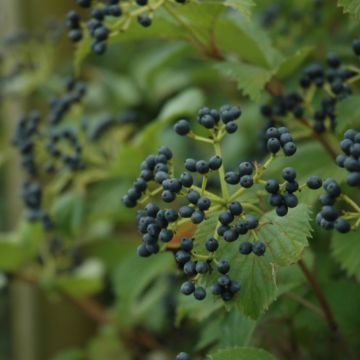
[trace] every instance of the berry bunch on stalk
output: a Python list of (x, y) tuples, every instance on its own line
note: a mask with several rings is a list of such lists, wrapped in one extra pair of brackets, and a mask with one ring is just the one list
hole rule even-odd
[[(106, 52), (108, 39), (122, 31), (126, 31), (134, 19), (143, 27), (147, 28), (151, 25), (155, 16), (155, 11), (162, 6), (166, 6), (165, 0), (152, 1), (152, 0), (133, 0), (120, 3), (120, 0), (108, 0), (104, 1), (90, 0), (75, 0), (76, 5), (88, 10), (89, 12), (85, 25), (83, 27), (81, 15), (75, 10), (69, 11), (66, 16), (66, 25), (68, 29), (68, 38), (74, 43), (80, 42), (84, 37), (84, 31), (87, 31), (92, 39), (91, 50), (96, 54), (101, 55)], [(176, 3), (185, 4), (186, 0), (175, 0)]]
[[(299, 205), (296, 194), (305, 188), (316, 189), (322, 187), (322, 180), (316, 176), (311, 177), (306, 184), (297, 184), (295, 169), (288, 167), (282, 171), (282, 180), (265, 178), (267, 170), (278, 155), (293, 156), (296, 152), (296, 146), (287, 128), (271, 128), (266, 132), (269, 157), (262, 163), (242, 161), (234, 171), (226, 171), (221, 149), (221, 142), (227, 134), (233, 134), (237, 128), (237, 121), (241, 115), (241, 109), (226, 105), (219, 109), (201, 108), (196, 121), (209, 132), (207, 137), (194, 133), (188, 120), (180, 120), (173, 126), (176, 133), (207, 145), (215, 152), (209, 159), (185, 159), (185, 170), (177, 176), (173, 164), (173, 153), (168, 147), (161, 147), (157, 154), (149, 155), (140, 165), (140, 174), (124, 197), (123, 202), (128, 208), (141, 207), (137, 212), (138, 229), (143, 241), (137, 251), (139, 256), (146, 257), (168, 250), (174, 251), (175, 260), (186, 279), (180, 290), (186, 296), (192, 295), (198, 300), (203, 300), (209, 291), (204, 284), (208, 275), (218, 273), (217, 280), (211, 285), (211, 294), (227, 302), (231, 300), (240, 292), (241, 286), (231, 272), (231, 263), (226, 259), (218, 256), (218, 250), (226, 247), (228, 243), (238, 242), (239, 256), (263, 256), (266, 251), (266, 242), (259, 239), (258, 232), (261, 228), (272, 224), (261, 220), (262, 215), (274, 206), (279, 217), (286, 216), (289, 208), (293, 208)], [(199, 242), (196, 236), (179, 236), (183, 227), (189, 225), (196, 229), (215, 217), (216, 224), (215, 231), (204, 241)], [(209, 191), (209, 179), (214, 176), (218, 179), (218, 187), (213, 191)], [(243, 197), (247, 191), (249, 196)]]

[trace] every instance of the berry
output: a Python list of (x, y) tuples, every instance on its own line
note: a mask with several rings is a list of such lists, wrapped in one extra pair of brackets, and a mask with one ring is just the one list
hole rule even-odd
[(232, 213), (228, 211), (224, 211), (226, 212), (222, 212), (219, 216), (219, 220), (222, 225), (229, 225), (234, 219), (234, 217)]
[(347, 182), (349, 186), (359, 186), (360, 184), (360, 172), (353, 172), (349, 174), (347, 178)]
[(219, 169), (221, 167), (222, 163), (222, 161), (221, 157), (217, 156), (214, 156), (210, 158), (209, 163), (209, 168), (214, 171)]
[(245, 222), (246, 220), (246, 225), (249, 230), (254, 229), (258, 226), (259, 222), (258, 218), (254, 217), (256, 216), (250, 215), (246, 218)]
[(180, 246), (181, 250), (187, 251), (188, 252), (192, 250), (194, 245), (192, 239), (186, 237), (182, 237), (180, 241)]
[(265, 254), (266, 248), (265, 244), (262, 242), (258, 241), (254, 243), (253, 246), (252, 250), (255, 255), (259, 256), (263, 256)]
[(266, 182), (265, 189), (268, 193), (275, 194), (279, 191), (279, 184), (277, 180), (276, 180), (271, 179)]
[(285, 203), (288, 208), (295, 208), (298, 204), (298, 200), (296, 196), (292, 194), (285, 194), (284, 197)]
[(196, 170), (196, 163), (197, 163), (195, 159), (192, 159), (190, 158), (185, 160), (185, 166), (186, 170), (190, 171), (191, 172), (195, 172)]
[(200, 194), (196, 191), (190, 191), (187, 196), (188, 201), (193, 204), (196, 205), (200, 198)]
[(200, 224), (204, 219), (204, 214), (200, 211), (194, 211), (192, 215), (191, 214), (191, 219), (194, 225), (195, 224)]
[(189, 261), (190, 261), (191, 257), (190, 253), (187, 252), (183, 250), (180, 250), (175, 253), (175, 258), (176, 262), (180, 265), (183, 265)]
[(106, 50), (106, 44), (103, 42), (99, 41), (95, 41), (91, 46), (92, 49), (95, 54), (100, 55), (104, 54)]
[(225, 126), (225, 129), (227, 133), (232, 134), (236, 132), (238, 128), (237, 124), (235, 122), (231, 121), (232, 122), (228, 122)]
[(218, 241), (214, 238), (209, 238), (205, 243), (205, 248), (210, 252), (214, 252), (218, 249), (219, 245)]
[(191, 207), (187, 206), (182, 206), (179, 210), (179, 216), (183, 218), (190, 218), (195, 210)]
[(170, 242), (174, 235), (172, 231), (167, 229), (162, 229), (159, 234), (159, 240), (166, 243), (166, 242)]
[(293, 168), (287, 167), (288, 168), (284, 168), (282, 172), (282, 177), (285, 179), (283, 180), (291, 181), (295, 180), (296, 176), (296, 172)]
[(334, 226), (337, 231), (341, 233), (347, 233), (351, 230), (351, 226), (349, 222), (346, 220), (339, 218), (335, 221), (335, 222)]
[(109, 30), (105, 27), (101, 26), (102, 27), (98, 27), (94, 32), (94, 37), (99, 41), (103, 41), (107, 39), (109, 34)]
[(360, 39), (354, 39), (352, 45), (353, 51), (356, 56), (360, 56)]
[(200, 287), (199, 287), (195, 289), (194, 294), (195, 299), (200, 300), (200, 301), (204, 299), (205, 299), (206, 295), (206, 292), (204, 288)]
[(283, 147), (284, 154), (287, 156), (291, 156), (295, 154), (297, 150), (297, 148), (294, 142), (287, 142)]
[(186, 295), (190, 295), (194, 292), (195, 288), (194, 284), (192, 282), (188, 281), (182, 284), (180, 290), (182, 294)]
[(225, 180), (228, 184), (235, 185), (239, 183), (240, 179), (239, 173), (238, 175), (237, 173), (230, 171), (232, 172), (226, 172), (225, 176)]
[(281, 146), (280, 141), (276, 138), (269, 138), (267, 142), (267, 147), (268, 151), (272, 153), (276, 153), (280, 150)]
[(252, 175), (253, 171), (254, 171), (254, 167), (253, 167), (252, 163), (248, 162), (241, 162), (239, 165), (239, 175), (241, 176), (248, 175)]
[(243, 209), (241, 205), (238, 201), (234, 201), (236, 202), (232, 202), (229, 207), (229, 210), (232, 215), (235, 216), (241, 215), (241, 214), (243, 211)]
[(183, 186), (188, 188), (192, 186), (193, 184), (193, 179), (192, 175), (186, 172), (183, 172), (180, 177), (180, 181)]
[(287, 215), (288, 211), (288, 209), (287, 205), (283, 204), (281, 205), (276, 208), (276, 212), (279, 217), (283, 217), (283, 216)]
[(242, 242), (240, 246), (239, 251), (241, 254), (246, 255), (250, 254), (252, 251), (252, 247), (253, 247), (252, 243), (248, 242)]
[(196, 269), (196, 264), (192, 261), (186, 262), (183, 268), (184, 274), (189, 276), (193, 276), (197, 274)]
[(198, 200), (197, 204), (197, 208), (198, 206), (199, 210), (204, 211), (209, 209), (211, 205), (211, 204), (210, 200), (206, 197), (202, 197)]
[(152, 21), (150, 17), (146, 15), (142, 15), (137, 18), (138, 23), (144, 27), (149, 27), (152, 23)]
[(208, 272), (209, 271), (209, 267), (208, 263), (203, 261), (200, 261), (196, 263), (196, 272), (200, 274), (204, 274)]
[(200, 160), (196, 162), (196, 171), (200, 173), (201, 174), (207, 174), (209, 171), (209, 163), (204, 160)]
[(77, 29), (73, 29), (75, 30), (71, 30), (68, 34), (68, 38), (73, 42), (77, 42), (81, 41), (81, 40), (83, 36), (81, 30)]
[(240, 181), (240, 185), (245, 188), (251, 188), (253, 185), (253, 177), (250, 175), (245, 175), (241, 177)]
[(174, 126), (174, 129), (177, 134), (183, 136), (187, 135), (190, 131), (190, 124), (188, 120), (182, 119), (183, 120), (179, 120)]
[(173, 202), (176, 198), (176, 194), (168, 190), (164, 190), (161, 195), (161, 197), (163, 201), (168, 203)]
[(225, 241), (229, 242), (233, 242), (233, 241), (237, 240), (238, 236), (239, 236), (237, 232), (234, 230), (230, 229), (226, 231), (225, 232), (223, 236)]
[(322, 179), (318, 176), (310, 176), (307, 181), (307, 185), (310, 189), (314, 189), (315, 190), (321, 188), (322, 184)]
[(227, 274), (229, 272), (230, 268), (230, 267), (229, 263), (225, 260), (221, 260), (217, 265), (217, 269), (219, 273), (223, 274)]

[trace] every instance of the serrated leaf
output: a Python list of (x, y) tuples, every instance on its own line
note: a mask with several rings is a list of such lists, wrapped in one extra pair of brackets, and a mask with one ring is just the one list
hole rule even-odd
[(232, 80), (236, 81), (238, 88), (246, 95), (250, 97), (254, 101), (259, 101), (262, 93), (267, 83), (271, 78), (273, 73), (269, 70), (257, 66), (241, 63), (230, 61), (218, 64), (214, 66), (221, 72), (225, 75), (230, 77)]
[[(276, 271), (280, 267), (292, 264), (301, 258), (304, 248), (308, 245), (307, 238), (310, 234), (311, 226), (310, 228), (309, 210), (307, 206), (303, 204), (295, 208), (290, 210), (287, 216), (282, 218), (278, 217), (274, 210), (268, 213), (260, 219), (260, 223), (269, 223), (257, 231), (257, 235), (260, 240), (266, 243), (267, 247), (265, 255), (260, 257), (252, 254), (248, 256), (240, 255), (238, 250), (239, 246), (239, 242), (229, 243), (222, 244), (218, 250), (217, 255), (219, 259), (225, 259), (229, 261), (231, 265), (230, 277), (238, 281), (242, 287), (240, 292), (235, 301), (236, 306), (245, 314), (253, 318), (259, 317), (275, 299), (277, 295), (276, 276)], [(241, 236), (241, 241), (250, 241), (250, 235)], [(212, 282), (216, 281), (216, 273), (211, 278)]]
[(349, 13), (353, 18), (359, 21), (360, 21), (360, 2), (357, 0), (338, 0), (338, 6), (343, 8), (343, 12), (345, 13)]
[(252, 8), (255, 6), (255, 2), (252, 0), (225, 0), (224, 5), (235, 9), (242, 13), (247, 19), (250, 19), (251, 15)]
[(306, 46), (299, 49), (292, 55), (288, 57), (280, 64), (279, 68), (276, 73), (275, 76), (281, 80), (287, 78), (288, 76), (293, 74), (303, 63), (313, 50), (313, 47), (309, 46)]
[(360, 259), (359, 255), (360, 249), (360, 230), (356, 230), (346, 234), (334, 233), (331, 242), (332, 255), (349, 276), (354, 276), (360, 283)]
[(259, 348), (241, 347), (233, 347), (235, 348), (230, 348), (217, 351), (207, 356), (209, 360), (266, 360), (276, 360), (276, 358), (271, 354)]

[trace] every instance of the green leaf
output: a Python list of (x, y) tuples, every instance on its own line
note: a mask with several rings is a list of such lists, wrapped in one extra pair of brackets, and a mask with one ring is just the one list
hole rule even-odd
[(354, 276), (360, 282), (360, 259), (359, 255), (360, 251), (360, 231), (359, 229), (346, 234), (334, 233), (331, 243), (332, 253), (333, 256), (340, 265), (347, 273), (350, 276)]
[(255, 5), (255, 2), (252, 0), (225, 0), (224, 5), (235, 9), (242, 13), (247, 19), (250, 19), (252, 9)]
[(343, 12), (345, 13), (349, 13), (353, 18), (359, 21), (360, 21), (360, 2), (357, 0), (338, 0), (338, 6), (343, 8)]
[(311, 53), (313, 51), (313, 47), (311, 46), (306, 46), (299, 49), (292, 55), (288, 57), (280, 64), (279, 68), (276, 73), (275, 76), (281, 80), (287, 78), (288, 76), (293, 74), (303, 63)]
[[(265, 223), (257, 233), (258, 238), (266, 244), (267, 248), (265, 255), (260, 257), (253, 255), (248, 256), (240, 255), (238, 249), (239, 245), (238, 242), (226, 244), (220, 247), (217, 253), (220, 259), (227, 259), (231, 264), (230, 276), (239, 282), (242, 287), (239, 295), (235, 300), (236, 306), (245, 314), (253, 318), (259, 317), (275, 299), (277, 295), (276, 274), (278, 267), (286, 266), (294, 263), (301, 258), (304, 249), (308, 244), (307, 239), (311, 231), (308, 207), (303, 204), (294, 209), (291, 209), (286, 217), (281, 218), (276, 215), (275, 211), (271, 211), (261, 218), (260, 222)], [(242, 241), (250, 241), (250, 235), (240, 237)]]
[(259, 348), (241, 347), (233, 347), (235, 348), (230, 348), (217, 351), (207, 356), (209, 360), (267, 360), (276, 360), (276, 358), (271, 354)]
[(269, 70), (257, 66), (241, 63), (230, 61), (218, 64), (214, 66), (221, 72), (225, 75), (230, 77), (232, 80), (236, 81), (238, 87), (245, 95), (249, 96), (253, 101), (259, 101), (262, 93), (267, 83), (271, 78), (273, 73)]
[(68, 193), (58, 198), (54, 204), (51, 212), (56, 226), (66, 235), (70, 236), (78, 233), (83, 225), (83, 221), (85, 216), (85, 198), (83, 194), (79, 193), (71, 192), (73, 193)]
[(43, 230), (41, 224), (32, 224), (25, 222), (27, 223), (22, 223), (17, 231), (9, 234), (0, 234), (0, 270), (13, 271), (18, 269), (37, 254), (38, 248), (44, 236)]
[(60, 275), (55, 278), (55, 286), (62, 291), (74, 297), (79, 298), (84, 297), (98, 293), (103, 287), (103, 283), (104, 269), (102, 263), (97, 260), (93, 259), (88, 259), (83, 264), (70, 274), (66, 274)]
[(360, 105), (360, 95), (352, 95), (339, 102), (337, 109), (337, 132), (341, 137), (348, 128), (353, 127), (359, 129), (360, 108), (359, 103)]
[(214, 31), (215, 35), (215, 42), (221, 53), (227, 57), (237, 58), (241, 61), (250, 65), (254, 65), (273, 71), (278, 68), (278, 67), (283, 60), (283, 56), (279, 52), (272, 44), (271, 39), (266, 32), (255, 23), (244, 20), (240, 15), (235, 12), (231, 12), (228, 16), (220, 18)]

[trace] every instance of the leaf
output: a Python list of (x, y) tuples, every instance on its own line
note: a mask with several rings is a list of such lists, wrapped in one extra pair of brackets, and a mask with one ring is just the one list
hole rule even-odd
[(215, 42), (221, 53), (227, 57), (238, 58), (240, 61), (250, 65), (255, 65), (272, 71), (276, 70), (283, 60), (283, 56), (279, 52), (272, 44), (271, 39), (268, 35), (260, 26), (253, 22), (245, 21), (240, 15), (235, 12), (230, 12), (229, 16), (224, 16), (217, 22), (217, 26), (214, 30), (215, 38)]
[(84, 195), (82, 193), (78, 193), (72, 192), (73, 193), (68, 193), (60, 197), (56, 200), (54, 204), (51, 212), (56, 226), (66, 235), (70, 236), (78, 233), (83, 225), (83, 221), (85, 216), (85, 210), (86, 208)]
[(251, 13), (252, 8), (255, 6), (255, 2), (252, 0), (225, 0), (224, 5), (235, 9), (239, 11), (241, 13), (248, 19), (250, 19)]
[(93, 259), (89, 259), (80, 266), (74, 271), (70, 274), (59, 275), (55, 279), (55, 286), (62, 291), (74, 297), (79, 298), (84, 297), (98, 293), (103, 287), (103, 283), (104, 269), (102, 263), (97, 260)]
[(235, 348), (230, 348), (217, 351), (207, 356), (209, 360), (266, 360), (276, 360), (276, 358), (271, 354), (259, 348), (241, 347), (233, 347)]
[[(276, 274), (278, 267), (286, 266), (294, 263), (301, 258), (304, 248), (308, 245), (307, 238), (310, 234), (311, 226), (310, 228), (309, 210), (307, 206), (303, 204), (294, 209), (291, 209), (286, 217), (281, 218), (276, 215), (275, 211), (271, 211), (261, 218), (260, 223), (270, 223), (262, 226), (257, 232), (257, 237), (267, 245), (267, 249), (264, 256), (259, 257), (252, 254), (248, 256), (240, 255), (238, 250), (239, 242), (227, 243), (220, 247), (217, 252), (219, 259), (225, 259), (229, 261), (231, 265), (230, 277), (238, 281), (242, 287), (239, 294), (235, 299), (235, 304), (243, 313), (252, 318), (257, 318), (262, 314), (275, 299), (277, 295)], [(241, 241), (251, 241), (250, 235), (241, 236)], [(216, 275), (213, 275), (212, 282), (216, 281)]]
[(343, 8), (343, 12), (345, 13), (349, 13), (353, 18), (359, 21), (360, 21), (360, 2), (357, 0), (338, 0), (338, 6)]
[(32, 224), (27, 222), (21, 224), (17, 231), (9, 234), (0, 234), (0, 270), (13, 271), (18, 269), (37, 254), (38, 248), (43, 239), (44, 233), (40, 224)]
[(249, 96), (253, 101), (259, 101), (263, 90), (264, 90), (265, 86), (272, 76), (272, 71), (267, 70), (267, 69), (252, 65), (230, 61), (214, 65), (217, 69), (225, 75), (230, 77), (232, 80), (236, 81), (238, 87), (245, 95)]
[(359, 130), (360, 106), (359, 107), (360, 101), (360, 95), (352, 95), (340, 101), (337, 107), (337, 132), (341, 137), (348, 128), (353, 127)]
[(349, 276), (354, 276), (356, 280), (360, 282), (360, 259), (359, 255), (360, 249), (360, 231), (359, 229), (346, 234), (334, 233), (331, 242), (332, 255)]
[(310, 54), (313, 50), (313, 46), (304, 46), (296, 51), (294, 54), (286, 58), (280, 65), (275, 75), (277, 78), (281, 80), (286, 78), (290, 75), (291, 75), (300, 67)]

